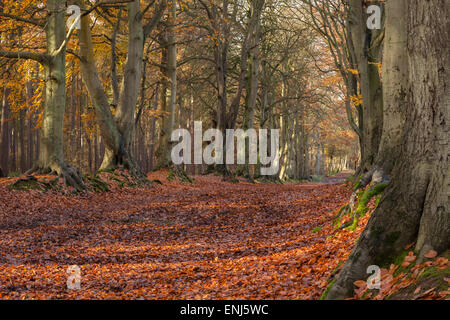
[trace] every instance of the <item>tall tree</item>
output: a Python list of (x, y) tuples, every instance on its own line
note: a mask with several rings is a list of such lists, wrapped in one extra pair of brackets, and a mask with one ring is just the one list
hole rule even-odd
[[(155, 27), (163, 14), (167, 5), (166, 0), (161, 0), (152, 18), (145, 24), (143, 22), (144, 14), (152, 7), (153, 1), (142, 10), (140, 0), (134, 0), (127, 3), (128, 14), (127, 18), (128, 24), (128, 44), (127, 57), (124, 69), (117, 109), (113, 116), (107, 94), (98, 74), (95, 60), (89, 15), (84, 14), (81, 20), (81, 28), (79, 35), (82, 74), (92, 102), (96, 110), (96, 114), (105, 148), (105, 154), (100, 169), (105, 169), (123, 165), (137, 175), (142, 173), (134, 159), (132, 149), (132, 140), (135, 128), (135, 121), (136, 107), (141, 81), (144, 45), (145, 40)], [(78, 5), (85, 9), (83, 1), (77, 0)]]
[(66, 11), (66, 1), (62, 0), (47, 0), (47, 15), (43, 21), (16, 16), (9, 14), (2, 13), (2, 16), (45, 29), (46, 41), (45, 46), (46, 52), (14, 51), (10, 51), (0, 50), (0, 56), (7, 58), (18, 59), (30, 59), (35, 60), (43, 65), (45, 72), (45, 93), (44, 97), (45, 101), (40, 148), (40, 152), (38, 164), (32, 171), (44, 172), (48, 173), (53, 172), (65, 178), (66, 183), (80, 189), (84, 187), (80, 173), (78, 169), (67, 164), (64, 159), (63, 154), (63, 123), (66, 104), (66, 46), (75, 26), (74, 22), (66, 35), (65, 28), (61, 27), (66, 25), (65, 17)]
[(166, 101), (162, 101), (162, 105), (167, 107), (163, 110), (169, 113), (165, 115), (162, 120), (160, 140), (158, 153), (160, 162), (158, 166), (159, 168), (166, 167), (171, 163), (171, 155), (170, 140), (172, 132), (175, 127), (175, 117), (177, 110), (177, 60), (176, 27), (177, 8), (175, 0), (169, 3), (169, 12), (167, 20), (167, 37), (163, 36), (165, 44), (162, 65), (163, 72), (162, 77), (164, 77), (163, 82), (167, 87), (167, 91), (161, 97)]
[(350, 36), (351, 35), (354, 48), (356, 64), (357, 64), (360, 89), (362, 96), (362, 109), (363, 113), (362, 122), (362, 126), (361, 163), (360, 168), (363, 173), (371, 169), (374, 164), (378, 151), (382, 130), (383, 111), (382, 88), (378, 65), (381, 63), (381, 55), (382, 43), (384, 34), (383, 30), (368, 30), (366, 23), (367, 19), (366, 8), (362, 0), (349, 0), (349, 10), (348, 15)]
[[(366, 270), (369, 265), (385, 265), (401, 252), (406, 245), (416, 241), (415, 249), (420, 262), (429, 250), (442, 252), (450, 247), (450, 218), (448, 200), (450, 181), (450, 172), (449, 165), (450, 149), (448, 145), (450, 138), (449, 124), (450, 118), (450, 91), (448, 87), (448, 81), (450, 74), (450, 2), (443, 0), (408, 0), (406, 13), (407, 19), (403, 20), (406, 24), (408, 49), (407, 57), (408, 65), (407, 101), (406, 116), (401, 143), (401, 151), (392, 173), (392, 179), (360, 238), (328, 294), (327, 299), (337, 299), (351, 296), (354, 288), (353, 281), (366, 277)], [(387, 79), (394, 82), (395, 76)]]

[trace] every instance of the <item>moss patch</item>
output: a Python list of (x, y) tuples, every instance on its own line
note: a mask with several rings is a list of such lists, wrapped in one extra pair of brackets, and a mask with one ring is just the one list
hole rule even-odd
[(9, 189), (12, 190), (26, 191), (31, 190), (38, 190), (43, 191), (54, 190), (56, 191), (61, 189), (61, 188), (58, 184), (58, 178), (49, 181), (39, 180), (36, 177), (32, 176), (26, 176), (28, 177), (24, 178), (18, 180), (14, 183), (9, 186)]
[(359, 218), (360, 218), (366, 215), (369, 209), (367, 205), (373, 197), (377, 196), (382, 194), (387, 185), (386, 183), (382, 183), (374, 186), (363, 191), (358, 192), (358, 200), (356, 205), (356, 209), (354, 213), (354, 218), (352, 224), (346, 228), (350, 231), (354, 231), (358, 224)]
[(95, 177), (87, 175), (86, 174), (85, 179), (90, 182), (90, 190), (96, 192), (100, 193), (101, 192), (108, 192), (109, 190), (109, 185), (104, 181), (98, 177)]
[(320, 298), (320, 300), (325, 300), (329, 292), (336, 281), (336, 279), (335, 279), (330, 282), (330, 283), (324, 291)]
[(169, 171), (168, 176), (167, 178), (169, 182), (173, 181), (176, 178), (178, 178), (179, 182), (182, 183), (186, 183), (191, 184), (195, 183), (195, 179), (190, 177), (189, 176), (184, 170), (176, 168), (169, 168), (168, 173)]
[(316, 233), (320, 231), (320, 230), (323, 228), (319, 226), (317, 227), (316, 227), (310, 232), (315, 233)]

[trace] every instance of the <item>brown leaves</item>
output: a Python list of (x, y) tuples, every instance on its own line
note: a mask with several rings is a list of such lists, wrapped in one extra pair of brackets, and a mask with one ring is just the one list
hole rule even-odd
[(400, 265), (405, 268), (409, 266), (411, 263), (415, 261), (417, 257), (414, 255), (413, 251), (409, 251), (407, 256), (405, 256), (403, 263)]
[[(362, 228), (353, 233), (341, 232), (326, 240), (335, 230), (332, 224), (333, 211), (345, 204), (351, 192), (348, 187), (329, 184), (296, 184), (276, 185), (270, 184), (228, 183), (215, 176), (196, 177), (196, 183), (191, 185), (167, 180), (167, 170), (149, 175), (150, 180), (158, 179), (164, 184), (146, 188), (111, 187), (112, 192), (68, 197), (54, 193), (8, 191), (7, 183), (0, 182), (0, 299), (61, 299), (240, 299), (318, 299), (323, 291), (332, 272), (349, 254)], [(67, 290), (67, 268), (70, 264), (81, 267), (81, 290)], [(319, 232), (310, 232), (319, 226)]]
[[(363, 280), (359, 280), (354, 283), (359, 287), (355, 291), (354, 299), (369, 299), (382, 300), (388, 297), (396, 299), (445, 299), (449, 296), (448, 285), (446, 290), (442, 290), (442, 281), (449, 283), (450, 279), (446, 277), (440, 278), (440, 274), (435, 274), (434, 270), (444, 270), (450, 267), (450, 263), (446, 257), (437, 257), (435, 253), (429, 254), (429, 256), (434, 256), (434, 260), (427, 261), (422, 264), (417, 264), (411, 267), (412, 263), (416, 261), (416, 257), (413, 251), (409, 251), (400, 266), (404, 268), (410, 268), (406, 270), (399, 269), (399, 266), (391, 264), (389, 270), (381, 268), (381, 286), (380, 290), (368, 290)], [(433, 276), (422, 277), (426, 272)], [(400, 273), (399, 270), (405, 271)]]
[(437, 252), (433, 250), (429, 250), (424, 256), (426, 258), (435, 258), (437, 256)]

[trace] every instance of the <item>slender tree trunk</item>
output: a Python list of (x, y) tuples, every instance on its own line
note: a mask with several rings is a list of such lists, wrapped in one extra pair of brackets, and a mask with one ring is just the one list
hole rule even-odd
[(2, 93), (3, 93), (2, 102), (2, 111), (0, 127), (0, 148), (1, 152), (0, 157), (0, 170), (2, 170), (3, 176), (7, 176), (9, 172), (8, 161), (9, 152), (10, 146), (9, 131), (9, 107), (8, 94), (9, 90), (5, 88)]
[(382, 126), (382, 115), (381, 84), (377, 65), (372, 63), (379, 63), (380, 51), (381, 47), (379, 41), (380, 32), (371, 31), (366, 28), (366, 15), (364, 11), (362, 0), (349, 0), (349, 27), (355, 51), (355, 57), (358, 68), (360, 87), (363, 101), (362, 106), (362, 132), (361, 142), (363, 146), (362, 151), (361, 168), (363, 172), (370, 170), (375, 161), (377, 155)]
[(175, 3), (172, 3), (168, 19), (167, 36), (167, 46), (164, 64), (164, 77), (167, 77), (168, 81), (164, 79), (167, 85), (167, 92), (162, 96), (165, 100), (163, 104), (167, 106), (168, 115), (164, 115), (164, 119), (162, 129), (163, 133), (159, 148), (160, 148), (158, 153), (160, 162), (159, 167), (168, 167), (171, 163), (171, 145), (170, 138), (175, 126), (175, 121), (177, 110), (177, 49), (175, 32), (176, 16), (176, 7)]
[(407, 108), (406, 102), (408, 69), (407, 52), (407, 29), (405, 12), (407, 12), (407, 0), (399, 0), (393, 1), (391, 0), (386, 2), (386, 23), (383, 60), (383, 128), (378, 155), (376, 162), (376, 166), (382, 171), (380, 176), (389, 175), (391, 172), (397, 155), (396, 151), (400, 147), (403, 127), (405, 119), (405, 112)]
[[(246, 105), (246, 116), (244, 129), (254, 129), (254, 121), (256, 105), (258, 95), (259, 71), (260, 62), (259, 64), (260, 46), (260, 35), (261, 15), (264, 5), (264, 1), (257, 2), (259, 1), (251, 1), (251, 15), (254, 17), (255, 23), (253, 34), (251, 34), (250, 48), (249, 52), (250, 54), (248, 66)], [(249, 157), (250, 147), (248, 143), (248, 137), (247, 140), (246, 147), (247, 159), (246, 168), (247, 174), (250, 180), (253, 180), (254, 171), (254, 166), (249, 164)]]

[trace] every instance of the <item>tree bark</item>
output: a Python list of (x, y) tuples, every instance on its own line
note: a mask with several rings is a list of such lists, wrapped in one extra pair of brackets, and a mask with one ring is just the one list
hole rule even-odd
[(2, 99), (2, 112), (0, 126), (0, 148), (1, 152), (0, 157), (0, 168), (4, 176), (7, 176), (9, 172), (8, 159), (10, 145), (9, 136), (9, 109), (8, 94), (9, 90), (5, 87), (2, 91), (3, 94)]
[[(121, 87), (118, 107), (113, 117), (106, 93), (96, 70), (90, 26), (90, 20), (88, 15), (84, 15), (81, 20), (81, 28), (79, 35), (82, 74), (92, 102), (95, 108), (105, 150), (103, 161), (100, 168), (102, 170), (122, 165), (136, 175), (143, 175), (134, 159), (132, 149), (132, 140), (135, 128), (135, 112), (141, 79), (145, 36), (153, 30), (166, 7), (166, 1), (161, 1), (156, 13), (147, 25), (142, 25), (143, 13), (140, 9), (140, 0), (135, 0), (127, 4), (128, 10), (128, 52)], [(78, 0), (77, 4), (83, 7), (83, 2)]]
[(175, 118), (177, 110), (177, 49), (175, 31), (176, 17), (177, 13), (176, 5), (173, 3), (170, 8), (169, 18), (168, 16), (167, 37), (162, 36), (165, 47), (162, 59), (163, 86), (162, 103), (164, 109), (168, 114), (164, 115), (161, 127), (161, 137), (158, 151), (159, 163), (158, 167), (161, 168), (168, 167), (171, 163), (171, 134), (175, 127)]
[(402, 132), (405, 119), (405, 112), (407, 108), (406, 100), (408, 71), (407, 50), (407, 28), (405, 11), (407, 12), (407, 0), (390, 1), (386, 2), (386, 23), (383, 58), (383, 130), (376, 162), (376, 166), (381, 172), (379, 176), (390, 175), (396, 158), (396, 152), (401, 144)]
[(409, 0), (407, 13), (408, 55), (408, 84), (406, 118), (400, 154), (393, 170), (391, 182), (386, 189), (378, 207), (372, 215), (367, 226), (327, 295), (327, 299), (340, 299), (352, 296), (354, 288), (353, 281), (366, 278), (366, 269), (369, 265), (376, 264), (380, 266), (388, 265), (409, 243), (416, 241), (415, 250), (421, 262), (425, 253), (432, 249), (442, 253), (450, 247), (450, 217), (448, 203), (450, 180), (449, 162), (450, 150), (449, 146), (450, 136), (449, 128), (450, 114), (450, 91), (448, 84), (450, 73), (450, 2), (443, 0)]
[(355, 59), (358, 67), (360, 87), (363, 101), (362, 106), (362, 148), (361, 171), (364, 172), (371, 169), (377, 156), (382, 127), (382, 99), (381, 82), (378, 73), (378, 67), (375, 63), (379, 63), (380, 52), (381, 48), (379, 38), (383, 35), (378, 31), (371, 31), (366, 28), (366, 15), (364, 11), (362, 0), (349, 0), (349, 27), (355, 51)]

